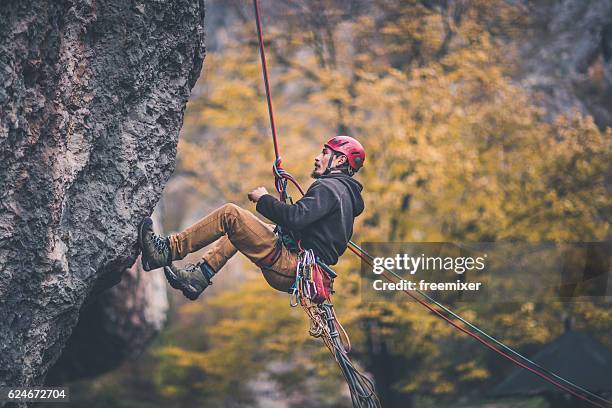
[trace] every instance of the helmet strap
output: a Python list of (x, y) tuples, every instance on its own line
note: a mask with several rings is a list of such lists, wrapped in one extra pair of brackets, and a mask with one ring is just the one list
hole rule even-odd
[[(339, 153), (333, 150), (332, 149), (332, 154), (329, 160), (326, 168), (322, 175), (326, 175), (330, 173), (332, 169), (333, 170), (337, 168), (335, 167), (331, 167), (333, 161), (335, 157), (342, 155), (342, 153)], [(347, 161), (347, 168), (346, 166), (347, 172), (348, 176), (353, 176), (355, 171), (354, 170)]]
[(332, 152), (331, 156), (329, 160), (326, 168), (322, 175), (326, 175), (330, 173), (330, 172), (333, 168), (331, 166), (333, 161), (337, 154), (335, 151), (330, 149)]

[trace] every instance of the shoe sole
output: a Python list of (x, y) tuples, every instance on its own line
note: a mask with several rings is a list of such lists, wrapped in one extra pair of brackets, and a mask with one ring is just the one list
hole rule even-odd
[(164, 267), (164, 272), (169, 283), (174, 289), (181, 290), (184, 296), (191, 300), (196, 300), (200, 296), (201, 292), (197, 294), (197, 289), (190, 285), (182, 283), (179, 279), (174, 273), (168, 266)]
[(152, 220), (148, 217), (147, 217), (139, 224), (138, 235), (138, 241), (141, 252), (141, 260), (142, 266), (144, 271), (148, 271), (147, 272), (152, 270), (149, 266), (147, 261), (145, 259), (143, 242), (142, 240), (143, 234), (142, 230), (146, 223), (147, 224), (152, 223)]

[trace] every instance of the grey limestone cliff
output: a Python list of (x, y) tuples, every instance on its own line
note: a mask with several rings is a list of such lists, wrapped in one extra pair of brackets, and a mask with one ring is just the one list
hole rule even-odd
[(47, 1), (8, 0), (0, 3), (0, 385), (42, 385), (49, 369), (60, 356), (84, 307), (101, 301), (98, 296), (106, 289), (116, 284), (137, 259), (137, 225), (142, 218), (150, 214), (175, 166), (176, 147), (186, 102), (200, 72), (204, 56), (204, 0), (59, 0)]

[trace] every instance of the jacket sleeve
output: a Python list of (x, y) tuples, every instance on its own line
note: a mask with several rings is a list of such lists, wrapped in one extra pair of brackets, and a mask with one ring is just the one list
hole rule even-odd
[(270, 220), (284, 227), (297, 231), (302, 229), (333, 211), (340, 202), (330, 187), (319, 181), (313, 184), (302, 198), (293, 204), (287, 204), (280, 201), (268, 194), (261, 197), (258, 201), (255, 209), (261, 214)]

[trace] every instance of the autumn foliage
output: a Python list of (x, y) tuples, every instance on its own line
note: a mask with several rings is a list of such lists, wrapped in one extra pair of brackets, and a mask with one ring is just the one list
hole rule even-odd
[[(609, 240), (612, 202), (606, 180), (612, 173), (611, 129), (599, 129), (590, 118), (573, 111), (550, 120), (530, 92), (515, 80), (518, 41), (528, 33), (529, 14), (507, 1), (452, 2), (453, 6), (431, 6), (442, 2), (385, 0), (350, 11), (339, 1), (321, 1), (319, 12), (307, 2), (291, 1), (263, 16), (283, 165), (305, 185), (322, 141), (334, 134), (352, 134), (363, 143), (368, 153), (364, 169), (356, 176), (364, 185), (365, 213), (356, 221), (354, 242), (500, 241), (557, 242)], [(264, 379), (276, 384), (280, 395), (299, 406), (349, 406), (339, 371), (320, 343), (308, 337), (307, 322), (299, 309), (289, 309), (287, 296), (270, 289), (254, 267), (245, 261), (245, 277), (227, 290), (192, 304), (181, 304), (176, 316), (180, 323), (172, 324), (154, 352), (154, 379), (159, 393), (175, 406), (237, 406), (249, 406), (255, 397), (251, 382)], [(177, 174), (188, 179), (202, 201), (231, 201), (255, 210), (245, 197), (249, 190), (261, 184), (274, 191), (271, 167), (274, 159), (254, 28), (249, 9), (241, 7), (221, 46), (207, 54), (205, 68), (189, 104), (179, 149)], [(399, 401), (445, 401), (446, 407), (460, 395), (478, 400), (492, 384), (498, 383), (511, 367), (470, 339), (466, 338), (416, 304), (383, 302), (368, 305), (355, 296), (359, 282), (359, 260), (346, 253), (337, 266), (335, 306), (354, 343), (354, 358), (374, 377), (384, 399), (393, 407)], [(562, 303), (534, 300), (522, 303), (457, 305), (457, 312), (521, 350), (531, 351), (561, 334), (561, 316), (573, 316), (579, 329), (590, 331), (609, 343), (612, 321), (609, 303), (585, 302)]]

